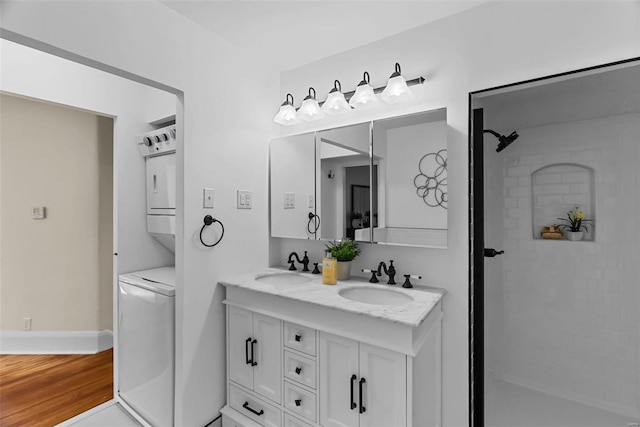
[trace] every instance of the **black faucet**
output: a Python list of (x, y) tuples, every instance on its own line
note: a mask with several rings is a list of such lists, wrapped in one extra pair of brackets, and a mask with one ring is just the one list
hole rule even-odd
[(390, 260), (389, 262), (390, 264), (388, 268), (384, 262), (380, 262), (378, 266), (377, 271), (378, 276), (382, 276), (382, 271), (384, 271), (384, 273), (388, 275), (389, 279), (387, 283), (387, 284), (391, 285), (395, 285), (396, 284), (395, 280), (396, 270), (393, 264), (394, 260)]
[[(307, 255), (307, 251), (304, 251), (304, 255), (302, 260), (301, 260), (296, 252), (293, 252), (289, 254), (287, 261), (290, 265), (289, 270), (293, 271), (297, 270), (295, 266), (295, 262), (301, 263), (303, 266), (302, 272), (308, 272), (309, 270), (308, 266), (309, 264), (309, 259)], [(295, 260), (292, 259), (292, 257), (295, 257)]]

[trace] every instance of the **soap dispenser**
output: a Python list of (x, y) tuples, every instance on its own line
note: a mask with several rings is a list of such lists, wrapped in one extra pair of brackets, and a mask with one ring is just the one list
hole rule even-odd
[(332, 257), (331, 251), (326, 251), (325, 256), (322, 262), (322, 280), (323, 284), (331, 285), (335, 285), (337, 282), (337, 260)]

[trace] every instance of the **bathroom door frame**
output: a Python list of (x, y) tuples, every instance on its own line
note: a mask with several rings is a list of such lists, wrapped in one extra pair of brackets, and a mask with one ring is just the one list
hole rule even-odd
[(518, 90), (531, 86), (551, 83), (571, 77), (575, 77), (605, 68), (613, 68), (640, 61), (640, 57), (626, 59), (532, 79), (474, 91), (469, 93), (469, 133), (468, 137), (469, 151), (469, 249), (469, 325), (469, 356), (469, 427), (484, 427), (485, 414), (484, 389), (484, 187), (484, 141), (483, 137), (484, 123), (484, 113), (482, 108), (474, 108), (474, 96)]

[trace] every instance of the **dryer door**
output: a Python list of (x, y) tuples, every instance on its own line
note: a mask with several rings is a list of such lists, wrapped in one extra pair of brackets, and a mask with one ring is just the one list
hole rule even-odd
[(175, 164), (176, 160), (176, 154), (172, 153), (154, 157), (150, 157), (146, 159), (147, 203), (147, 213), (151, 215), (171, 214), (175, 214), (176, 203), (175, 202), (176, 168)]

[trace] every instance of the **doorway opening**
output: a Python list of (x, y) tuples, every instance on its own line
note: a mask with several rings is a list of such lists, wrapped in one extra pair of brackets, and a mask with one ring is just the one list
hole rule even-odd
[[(640, 227), (624, 215), (639, 208), (637, 164), (640, 160), (640, 85), (640, 57), (623, 61), (470, 93), (470, 317), (470, 426), (592, 426), (637, 425), (640, 418), (640, 295), (637, 284)], [(520, 137), (505, 147), (486, 133), (487, 128), (504, 135), (516, 130)], [(584, 240), (568, 240), (572, 216), (583, 220)]]
[[(2, 91), (20, 98), (30, 98), (50, 104), (59, 104), (75, 111), (88, 112), (108, 119), (112, 136), (108, 146), (113, 158), (110, 164), (112, 189), (103, 191), (112, 201), (110, 226), (111, 232), (101, 231), (103, 240), (108, 243), (108, 250), (101, 251), (109, 258), (107, 269), (110, 274), (110, 283), (104, 288), (109, 300), (108, 306), (101, 307), (101, 315), (113, 322), (108, 331), (117, 357), (118, 351), (118, 325), (117, 280), (120, 274), (175, 263), (175, 256), (148, 233), (146, 217), (145, 177), (145, 164), (137, 146), (136, 137), (162, 126), (160, 122), (169, 120), (178, 121), (178, 134), (182, 135), (181, 95), (178, 91), (114, 69), (73, 55), (8, 32), (2, 34), (3, 66)], [(118, 401), (118, 361), (116, 356), (110, 370), (113, 381), (113, 402)], [(53, 323), (38, 321), (39, 315), (33, 315), (33, 330), (49, 332)], [(61, 316), (70, 316), (69, 310), (61, 310), (57, 307), (50, 307)], [(74, 309), (87, 311), (89, 306), (78, 303)], [(79, 215), (94, 207), (85, 206), (76, 210)], [(78, 85), (72, 78), (82, 76), (83, 85)], [(88, 194), (79, 191), (77, 196), (87, 201)], [(182, 177), (177, 175), (176, 186), (181, 186)], [(57, 353), (49, 348), (39, 352)], [(66, 389), (62, 393), (73, 394), (74, 390)], [(76, 300), (78, 295), (74, 294), (69, 299)], [(71, 275), (76, 274), (76, 270), (66, 272)], [(60, 149), (62, 156), (68, 151)], [(69, 242), (61, 241), (59, 247)], [(183, 150), (181, 143), (177, 151)], [(57, 178), (51, 174), (52, 182)], [(74, 193), (70, 187), (67, 192)]]

